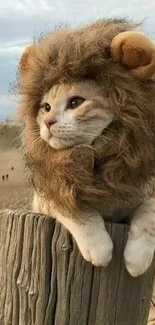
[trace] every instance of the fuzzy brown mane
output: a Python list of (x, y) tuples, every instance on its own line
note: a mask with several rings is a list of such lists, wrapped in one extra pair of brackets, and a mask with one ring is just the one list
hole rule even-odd
[[(67, 29), (61, 29), (40, 40), (39, 44), (35, 48), (35, 55), (30, 59), (28, 70), (20, 79), (18, 87), (22, 100), (20, 108), (20, 116), (25, 119), (24, 143), (27, 162), (32, 174), (33, 183), (36, 189), (48, 199), (54, 198), (58, 207), (66, 209), (74, 214), (78, 207), (91, 206), (99, 208), (105, 200), (110, 203), (115, 200), (130, 200), (136, 195), (140, 196), (148, 182), (154, 177), (155, 167), (155, 82), (153, 78), (147, 81), (140, 81), (133, 76), (128, 68), (112, 61), (110, 53), (110, 45), (113, 38), (121, 32), (131, 30), (136, 27), (125, 20), (101, 20), (84, 28), (75, 30)], [(114, 115), (114, 121), (91, 146), (81, 145), (68, 149), (55, 151), (43, 140), (38, 140), (39, 132), (36, 120), (39, 104), (43, 96), (55, 83), (70, 83), (88, 79), (93, 79), (102, 87), (104, 96), (108, 99), (110, 109)]]

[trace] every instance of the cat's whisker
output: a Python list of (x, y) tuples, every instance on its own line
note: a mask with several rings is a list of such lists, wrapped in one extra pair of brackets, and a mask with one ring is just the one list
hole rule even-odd
[[(97, 137), (100, 135), (98, 133), (94, 132), (89, 133), (86, 131), (80, 133), (79, 130), (77, 134), (77, 131), (75, 136), (82, 136), (86, 135), (86, 136), (91, 138), (93, 137)], [(107, 137), (101, 134), (100, 137), (101, 137), (109, 141), (110, 140), (109, 137)], [(73, 136), (73, 133), (71, 133), (70, 136)]]
[(12, 147), (12, 145), (15, 141), (19, 140), (20, 143), (21, 135), (19, 135), (13, 139), (10, 143), (8, 147), (7, 146), (5, 151), (7, 152), (10, 148), (11, 148), (14, 150), (18, 148), (18, 144), (14, 145), (13, 148)]

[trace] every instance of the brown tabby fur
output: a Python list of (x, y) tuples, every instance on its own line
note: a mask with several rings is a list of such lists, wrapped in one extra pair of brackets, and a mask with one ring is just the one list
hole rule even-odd
[[(31, 170), (34, 187), (49, 200), (53, 198), (59, 208), (65, 209), (73, 214), (81, 207), (91, 206), (100, 209), (105, 201), (108, 205), (119, 204), (124, 201), (132, 201), (143, 198), (144, 189), (154, 176), (155, 168), (155, 82), (153, 78), (145, 82), (137, 80), (131, 73), (129, 69), (117, 63), (113, 63), (110, 53), (110, 45), (113, 38), (121, 32), (134, 29), (135, 25), (123, 20), (101, 20), (77, 30), (67, 29), (61, 29), (41, 39), (35, 49), (33, 54), (28, 61), (27, 71), (20, 76), (18, 87), (22, 99), (19, 111), (25, 122), (24, 134), (23, 138), (28, 166)], [(39, 129), (36, 122), (36, 118), (39, 104), (43, 96), (55, 83), (70, 83), (87, 79), (93, 79), (103, 88), (103, 95), (109, 99), (109, 109), (113, 112), (115, 120), (92, 145), (81, 145), (69, 149), (57, 150), (53, 149), (39, 137)]]

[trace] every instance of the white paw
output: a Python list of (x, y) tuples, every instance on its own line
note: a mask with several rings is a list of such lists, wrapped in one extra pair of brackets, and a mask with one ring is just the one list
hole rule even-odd
[(84, 237), (77, 241), (80, 250), (85, 260), (86, 260), (92, 263), (93, 265), (98, 266), (104, 266), (104, 267), (108, 265), (112, 257), (113, 245), (112, 241), (106, 229), (99, 229), (98, 227), (97, 231)]
[(141, 275), (148, 269), (151, 264), (153, 258), (154, 252), (154, 246), (150, 243), (149, 242), (145, 236), (145, 234), (141, 234), (138, 238), (129, 238), (126, 245), (124, 253), (125, 263), (127, 269), (130, 274), (134, 277)]

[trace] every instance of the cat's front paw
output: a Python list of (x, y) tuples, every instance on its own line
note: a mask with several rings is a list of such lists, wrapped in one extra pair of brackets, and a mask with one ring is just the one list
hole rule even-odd
[(108, 265), (112, 257), (113, 245), (112, 241), (109, 235), (106, 230), (101, 229), (99, 230), (98, 228), (98, 231), (92, 234), (85, 237), (78, 243), (79, 247), (80, 250), (85, 260), (86, 260), (92, 263), (93, 265), (98, 266), (104, 266), (104, 267)]
[(129, 238), (126, 245), (124, 253), (125, 263), (127, 269), (130, 274), (134, 277), (136, 277), (142, 275), (148, 269), (151, 264), (154, 254), (154, 248), (152, 244), (148, 241), (145, 235), (146, 234), (142, 234), (137, 238)]

